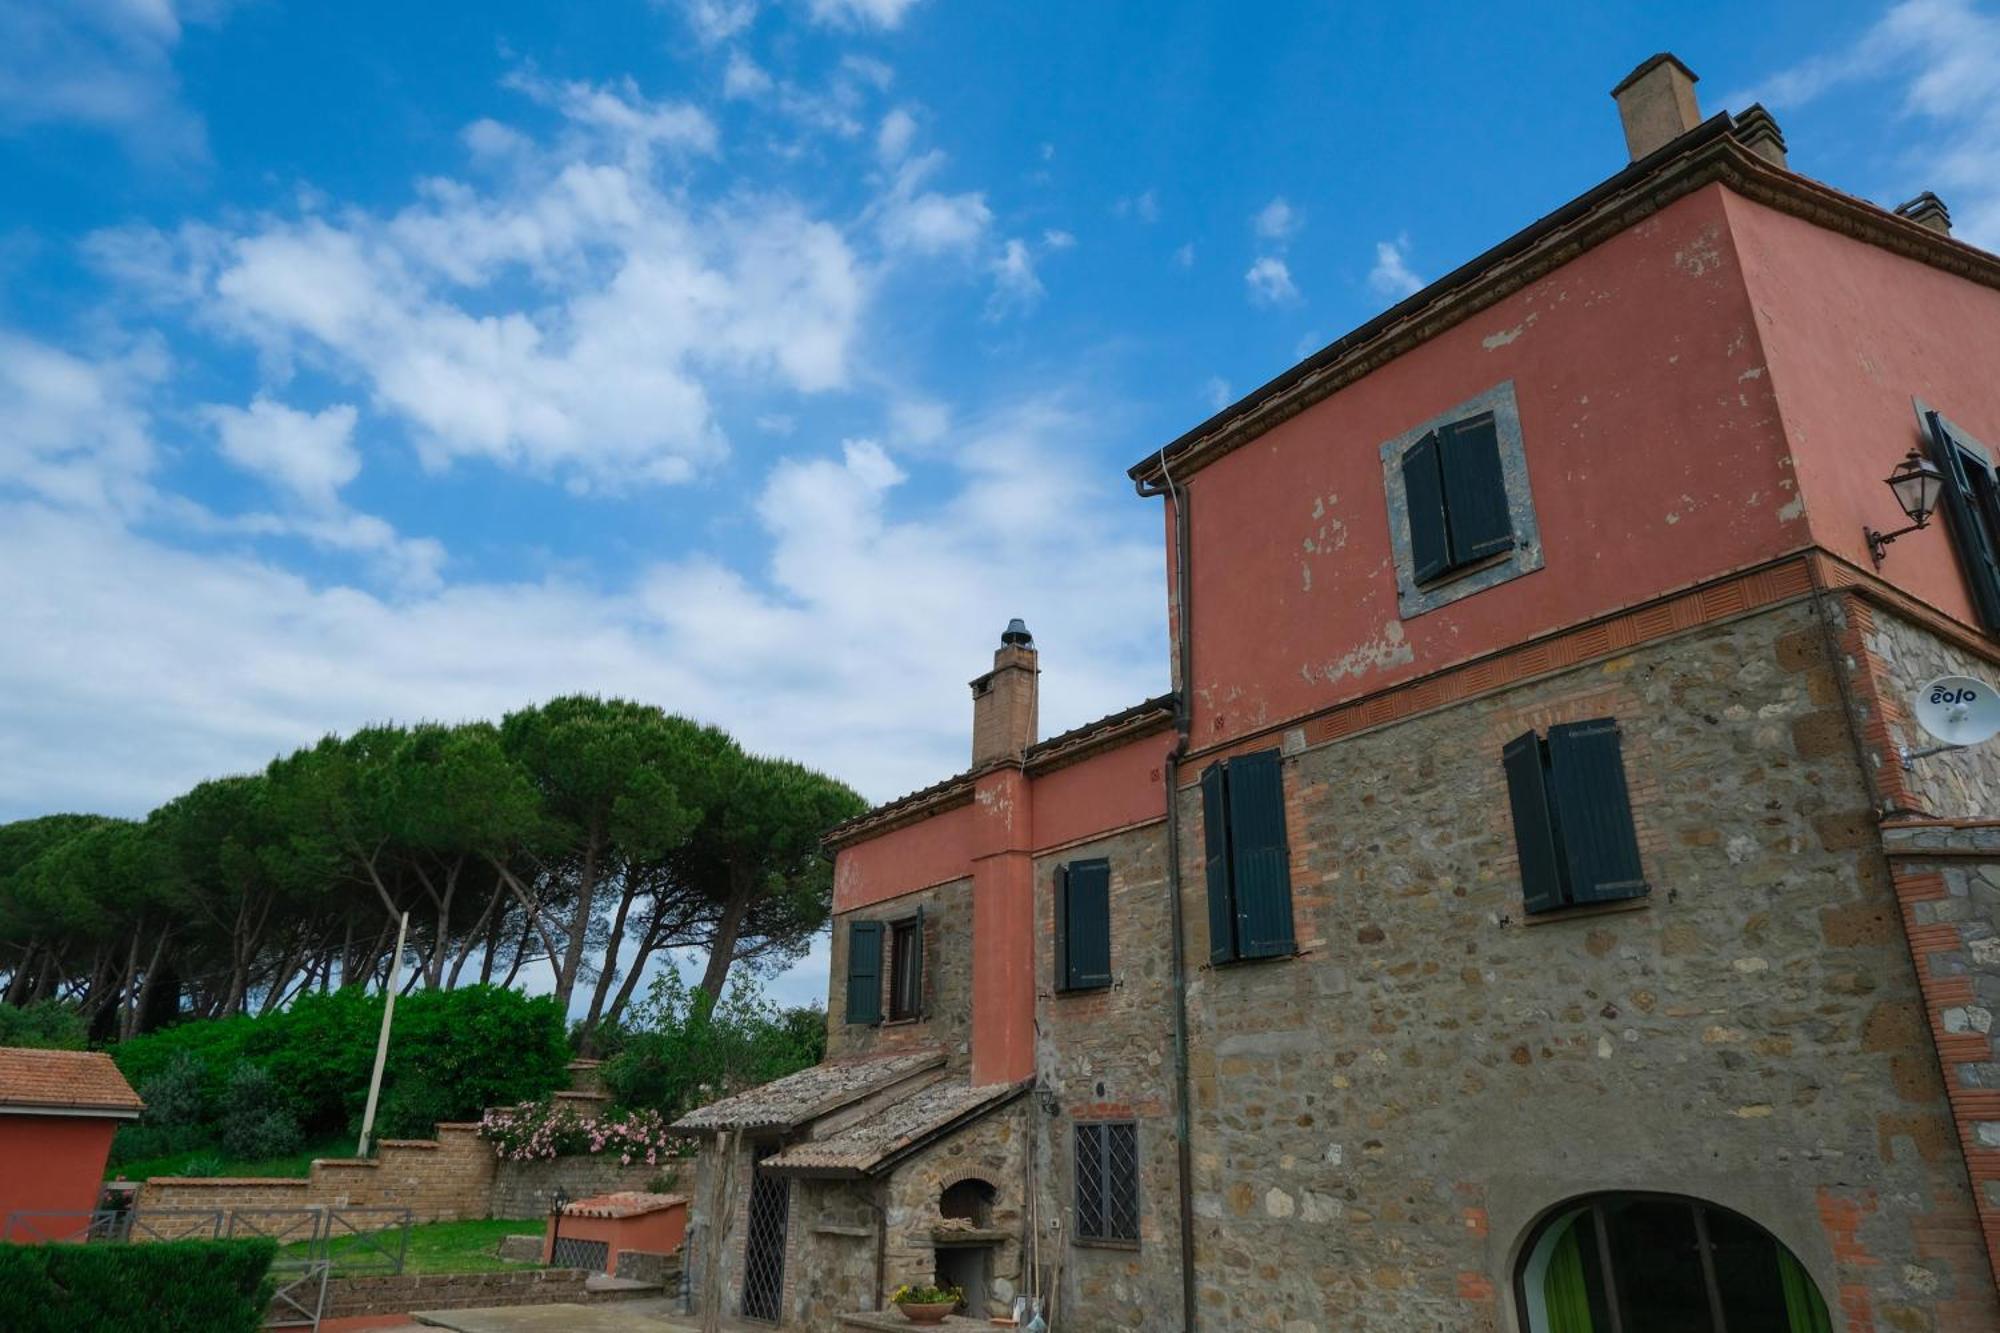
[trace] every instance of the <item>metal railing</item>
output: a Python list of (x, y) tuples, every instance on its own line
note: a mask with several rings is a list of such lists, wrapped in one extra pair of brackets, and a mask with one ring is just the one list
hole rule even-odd
[(264, 1238), (278, 1245), (271, 1271), (277, 1285), (263, 1326), (272, 1329), (317, 1329), (324, 1316), (328, 1281), (335, 1275), (392, 1275), (401, 1273), (406, 1263), (412, 1214), (408, 1208), (339, 1208), (309, 1206), (292, 1208), (180, 1209), (106, 1209), (86, 1211), (16, 1211), (6, 1214), (0, 1241), (27, 1244), (62, 1243), (140, 1243), (191, 1239)]

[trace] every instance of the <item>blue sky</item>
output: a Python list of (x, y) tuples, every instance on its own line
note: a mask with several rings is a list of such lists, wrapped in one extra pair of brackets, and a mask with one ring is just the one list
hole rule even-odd
[[(486, 716), (566, 690), (624, 693), (726, 725), (751, 745), (812, 761), (882, 800), (963, 766), (968, 693), (1008, 616), (1025, 616), (1042, 646), (1047, 731), (1130, 704), (1166, 682), (1158, 510), (1130, 493), (1123, 467), (1305, 354), (1620, 168), (1625, 158), (1609, 87), (1644, 56), (1670, 48), (1697, 70), (1707, 112), (1764, 99), (1782, 121), (1794, 168), (1888, 205), (1935, 188), (1973, 242), (2000, 244), (2000, 15), (1965, 2), (1741, 6), (968, 4), (945, 0), (599, 0), (587, 5), (288, 4), (277, 0), (0, 0), (0, 819), (74, 808), (136, 815), (188, 785), (371, 720)], [(825, 965), (816, 955), (783, 990), (818, 995)]]

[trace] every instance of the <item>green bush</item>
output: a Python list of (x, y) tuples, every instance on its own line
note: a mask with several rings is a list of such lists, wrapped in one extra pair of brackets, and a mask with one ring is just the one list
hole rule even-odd
[(252, 1333), (261, 1326), (273, 1289), (267, 1273), (277, 1248), (269, 1239), (122, 1244), (0, 1245), (0, 1328), (15, 1333)]
[(87, 1025), (75, 1009), (58, 1001), (49, 1000), (22, 1007), (0, 1004), (0, 1047), (17, 1047), (78, 1050), (84, 1049), (88, 1041)]
[(825, 1053), (825, 1011), (816, 1007), (782, 1009), (764, 999), (748, 979), (738, 979), (718, 1003), (711, 1003), (705, 992), (691, 988), (670, 968), (659, 976), (619, 1043), (619, 1053), (604, 1065), (605, 1084), (621, 1106), (661, 1111), (669, 1122), (706, 1101), (779, 1078), (820, 1061)]
[(239, 1064), (229, 1077), (220, 1108), (221, 1142), (226, 1151), (237, 1157), (254, 1159), (282, 1157), (298, 1151), (304, 1136), (287, 1100), (280, 1096), (270, 1072), (259, 1066), (246, 1062)]
[[(302, 996), (289, 1008), (269, 1015), (195, 1021), (119, 1043), (109, 1053), (141, 1092), (153, 1077), (194, 1066), (205, 1133), (194, 1142), (145, 1153), (119, 1148), (120, 1161), (220, 1143), (232, 1123), (230, 1082), (244, 1064), (262, 1071), (271, 1109), (282, 1111), (301, 1134), (317, 1140), (359, 1128), (382, 1014), (382, 996), (354, 988)], [(563, 1016), (553, 997), (529, 997), (505, 987), (473, 986), (447, 991), (422, 991), (398, 999), (377, 1124), (378, 1137), (424, 1137), (436, 1121), (476, 1121), (485, 1107), (535, 1099), (565, 1085), (568, 1054)], [(247, 1135), (280, 1126), (247, 1124), (237, 1132)]]

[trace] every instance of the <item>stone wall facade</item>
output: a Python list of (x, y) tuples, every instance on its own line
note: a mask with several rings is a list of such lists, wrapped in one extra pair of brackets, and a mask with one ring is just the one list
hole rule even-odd
[[(1172, 996), (1165, 818), (1155, 824), (1038, 856), (1035, 866), (1037, 914), (1037, 1075), (1054, 1111), (1034, 1121), (1044, 1253), (1060, 1256), (1061, 1308), (1069, 1313), (1065, 1327), (1142, 1328), (1178, 1319), (1181, 1303), (1177, 1173), (1171, 1030)], [(1128, 1119), (1136, 1124), (1139, 1155), (1139, 1242), (1133, 1246), (1077, 1240), (1074, 1225), (1074, 1137), (1078, 1123)], [(1056, 985), (1054, 904), (1058, 867), (1069, 861), (1102, 857), (1110, 863), (1111, 982), (1109, 989), (1063, 993)]]
[[(971, 882), (961, 879), (840, 915), (833, 933), (828, 1010), (828, 1058), (878, 1054), (924, 1046), (942, 1046), (954, 1068), (969, 1063), (972, 998)], [(849, 922), (870, 920), (885, 922), (880, 1025), (846, 1023), (846, 979)], [(888, 993), (892, 970), (887, 924), (907, 919), (922, 910), (924, 921), (923, 967), (924, 1007), (922, 1016), (914, 1020), (891, 1020)]]
[[(1648, 1190), (1696, 1196), (1742, 1212), (1792, 1249), (1851, 1328), (1989, 1329), (1999, 1320), (1991, 1272), (1962, 1246), (1975, 1210), (1870, 806), (1820, 624), (1810, 603), (1794, 603), (1320, 747), (1291, 736), (1285, 766), (1297, 957), (1194, 971), (1189, 988), (1198, 1299), (1211, 1320), (1252, 1308), (1287, 1328), (1512, 1328), (1512, 1268), (1528, 1228), (1557, 1203), (1597, 1190)], [(1649, 897), (1606, 909), (1524, 918), (1500, 750), (1520, 731), (1596, 716), (1618, 717)], [(1199, 798), (1182, 794), (1188, 956), (1206, 958)]]

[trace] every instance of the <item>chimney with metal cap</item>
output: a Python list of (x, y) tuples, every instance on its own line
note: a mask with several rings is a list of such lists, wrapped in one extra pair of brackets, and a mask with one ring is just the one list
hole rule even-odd
[(1631, 160), (1637, 162), (1699, 125), (1702, 119), (1693, 87), (1698, 77), (1671, 53), (1658, 53), (1642, 63), (1611, 91), (1618, 107)]
[(971, 682), (974, 704), (972, 767), (977, 770), (997, 761), (1019, 758), (1038, 739), (1038, 655), (1023, 619), (1012, 619), (1001, 637), (1001, 645), (995, 652), (992, 670)]

